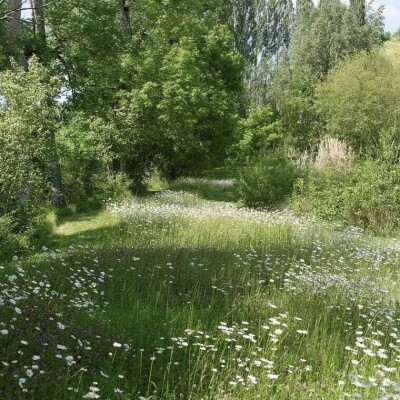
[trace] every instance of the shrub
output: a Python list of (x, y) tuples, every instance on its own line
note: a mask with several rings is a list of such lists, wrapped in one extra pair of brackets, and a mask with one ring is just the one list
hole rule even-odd
[(326, 220), (333, 221), (342, 218), (343, 202), (344, 191), (345, 187), (349, 185), (349, 173), (329, 167), (322, 169), (318, 169), (314, 167), (309, 167), (307, 176), (295, 182), (293, 193), (291, 200), (291, 205), (294, 210), (301, 213), (311, 213), (317, 215)]
[(103, 203), (110, 198), (117, 200), (121, 200), (132, 195), (130, 189), (131, 183), (127, 175), (123, 173), (111, 174), (109, 172), (101, 184), (99, 188), (99, 195), (97, 196)]
[(29, 244), (34, 248), (38, 248), (43, 245), (48, 244), (53, 233), (53, 230), (56, 223), (56, 217), (55, 213), (47, 213), (43, 212), (33, 220), (27, 232), (27, 236), (29, 240)]
[(367, 161), (359, 165), (353, 170), (351, 184), (344, 192), (344, 218), (352, 224), (375, 230), (392, 230), (400, 227), (400, 167), (397, 165), (393, 166), (371, 161)]
[(14, 232), (15, 224), (10, 217), (0, 217), (0, 260), (9, 260), (17, 252), (25, 250), (29, 247), (29, 241), (27, 236), (22, 234), (17, 234)]
[(265, 207), (269, 208), (282, 204), (292, 192), (295, 181), (299, 178), (300, 172), (286, 157), (278, 153), (267, 152), (258, 158), (253, 159), (246, 165), (239, 170), (239, 176), (236, 187), (239, 196), (246, 206), (253, 207)]
[(339, 171), (329, 167), (322, 170), (311, 169), (306, 179), (297, 181), (291, 203), (295, 210), (302, 212), (310, 212), (328, 220), (341, 220), (348, 224), (370, 229), (375, 231), (392, 230), (400, 227), (400, 166), (387, 164), (377, 161), (366, 161), (356, 164), (350, 171)]
[(60, 152), (60, 160), (63, 172), (64, 185), (69, 202), (78, 204), (82, 199), (86, 199), (96, 196), (99, 192), (108, 167), (112, 161), (112, 155), (110, 151), (110, 145), (113, 136), (116, 136), (116, 131), (114, 126), (106, 121), (96, 117), (87, 117), (85, 114), (79, 113), (72, 118), (57, 134), (57, 139)]

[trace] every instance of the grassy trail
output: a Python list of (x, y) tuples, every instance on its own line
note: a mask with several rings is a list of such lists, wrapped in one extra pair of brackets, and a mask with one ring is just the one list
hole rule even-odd
[(266, 399), (398, 399), (400, 391), (400, 344), (399, 282), (400, 240), (374, 238), (356, 229), (343, 230), (317, 221), (297, 218), (287, 212), (266, 213), (240, 209), (232, 202), (232, 181), (192, 179), (179, 181), (166, 190), (145, 198), (137, 198), (109, 205), (107, 211), (64, 218), (56, 229), (53, 242), (39, 254), (2, 266), (0, 284), (0, 374), (0, 399), (77, 399), (88, 398), (111, 399)]

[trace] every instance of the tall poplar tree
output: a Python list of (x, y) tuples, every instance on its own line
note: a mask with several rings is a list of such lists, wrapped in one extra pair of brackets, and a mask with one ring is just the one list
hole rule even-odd
[(366, 4), (365, 0), (350, 0), (350, 7), (356, 15), (358, 21), (360, 25), (364, 25), (366, 22)]
[(230, 0), (229, 4), (231, 29), (234, 36), (236, 50), (244, 57), (247, 62), (247, 83), (249, 96), (252, 101), (258, 103), (263, 103), (267, 100), (268, 96), (271, 75), (271, 71), (275, 68), (280, 55), (289, 47), (294, 12), (292, 0)]

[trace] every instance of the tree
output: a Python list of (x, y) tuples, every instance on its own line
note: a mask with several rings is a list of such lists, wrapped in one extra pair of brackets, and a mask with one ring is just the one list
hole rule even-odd
[(287, 143), (302, 151), (313, 147), (323, 132), (323, 126), (314, 103), (315, 97), (315, 88), (318, 83), (325, 80), (330, 70), (342, 60), (361, 50), (371, 51), (375, 47), (381, 45), (382, 23), (382, 9), (375, 12), (369, 12), (365, 25), (360, 25), (353, 10), (338, 0), (323, 0), (316, 7), (307, 0), (298, 4), (296, 12), (296, 18), (290, 50), (275, 72), (273, 86), (273, 101), (281, 116)]
[[(152, 21), (143, 28), (141, 48), (137, 56), (129, 55), (126, 74), (133, 76), (132, 89), (118, 92), (119, 105), (117, 113), (119, 126), (126, 132), (125, 138), (126, 144), (120, 147), (122, 166), (128, 172), (139, 171), (151, 164), (156, 165), (167, 175), (173, 176), (198, 167), (202, 163), (210, 162), (211, 151), (214, 160), (223, 158), (227, 147), (233, 139), (237, 115), (241, 105), (243, 64), (241, 57), (233, 52), (232, 38), (227, 28), (219, 24), (210, 16), (197, 15), (186, 4), (184, 9), (175, 8), (173, 12), (161, 6), (157, 9), (151, 9), (155, 14)], [(145, 5), (139, 3), (136, 8)]]
[(129, 28), (131, 27), (130, 20), (130, 7), (126, 0), (119, 0), (120, 2), (121, 23), (122, 28), (125, 30), (131, 29)]
[(366, 22), (366, 4), (365, 0), (350, 0), (350, 8), (355, 14), (358, 21), (360, 25), (364, 25)]
[(67, 0), (51, 4), (46, 9), (46, 15), (48, 27), (47, 50), (53, 60), (54, 73), (63, 78), (63, 85), (70, 92), (68, 107), (75, 110), (88, 110), (92, 113), (102, 115), (109, 110), (113, 102), (113, 98), (121, 83), (121, 54), (124, 50), (123, 35), (120, 18), (120, 3), (113, 0), (108, 0), (97, 2), (83, 2), (79, 0)]
[(44, 41), (46, 40), (45, 23), (45, 9), (44, 5), (43, 0), (32, 0), (32, 19), (34, 32), (40, 39)]
[(344, 61), (331, 71), (326, 82), (320, 84), (317, 91), (318, 106), (322, 115), (326, 121), (327, 134), (346, 141), (360, 157), (376, 157), (380, 155), (398, 158), (397, 154), (400, 143), (400, 79), (398, 75), (400, 47), (400, 42), (391, 42), (383, 49), (370, 52), (362, 52)]
[(281, 122), (274, 119), (274, 113), (270, 105), (254, 107), (250, 108), (248, 116), (239, 121), (237, 132), (237, 142), (232, 148), (231, 152), (233, 161), (239, 165), (244, 165), (263, 154), (267, 153), (269, 150), (273, 150), (281, 146), (283, 137), (282, 126)]
[(290, 42), (293, 17), (293, 7), (292, 0), (249, 0), (245, 1), (229, 0), (230, 20), (231, 31), (234, 37), (236, 50), (244, 57), (248, 64), (246, 78), (248, 89), (248, 94), (251, 100), (256, 103), (262, 104), (268, 101), (271, 76), (271, 72), (276, 65), (279, 57), (288, 47)]
[(379, 10), (369, 16), (370, 20), (367, 24), (360, 26), (359, 22), (352, 10), (338, 0), (324, 0), (319, 3), (318, 7), (314, 7), (310, 10), (304, 10), (299, 14), (293, 34), (293, 62), (322, 81), (326, 76), (328, 71), (344, 58), (362, 49), (369, 50), (376, 46), (381, 44), (382, 24), (382, 16)]
[(7, 20), (6, 27), (6, 38), (11, 42), (17, 39), (20, 33), (21, 29), (21, 16), (22, 0), (9, 0), (9, 5), (7, 10), (5, 16)]

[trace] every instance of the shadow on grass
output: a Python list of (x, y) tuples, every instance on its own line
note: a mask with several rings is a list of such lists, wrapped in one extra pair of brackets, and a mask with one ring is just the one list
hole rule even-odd
[(185, 179), (179, 179), (170, 183), (168, 189), (172, 191), (182, 191), (192, 193), (196, 195), (205, 200), (215, 201), (222, 202), (237, 202), (237, 196), (235, 192), (233, 182), (226, 181), (227, 184), (222, 183), (220, 184), (214, 182), (216, 181), (202, 179), (202, 178), (189, 178)]

